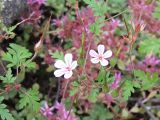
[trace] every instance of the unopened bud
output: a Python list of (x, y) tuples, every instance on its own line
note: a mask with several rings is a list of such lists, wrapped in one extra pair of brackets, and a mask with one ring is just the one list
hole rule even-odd
[(144, 29), (146, 25), (143, 21), (139, 22), (136, 23), (136, 22), (131, 21), (131, 23), (133, 30), (137, 33), (142, 32)]
[(143, 31), (146, 26), (147, 25), (143, 23), (142, 25), (141, 23), (140, 31)]
[(43, 44), (42, 40), (38, 40), (40, 41), (36, 43), (34, 49), (35, 52), (39, 52), (41, 49), (43, 45)]
[(132, 21), (130, 21), (130, 23), (134, 31), (135, 31), (135, 23)]
[(6, 85), (5, 88), (5, 92), (8, 93), (10, 92), (11, 88), (11, 86), (10, 85)]
[(20, 90), (21, 86), (21, 84), (17, 84), (14, 86), (17, 91)]

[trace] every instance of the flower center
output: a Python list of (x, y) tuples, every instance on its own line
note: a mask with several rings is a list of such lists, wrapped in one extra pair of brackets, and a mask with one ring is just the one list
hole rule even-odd
[(104, 58), (103, 55), (99, 55), (98, 59), (99, 57), (99, 60), (102, 60)]
[(72, 70), (70, 66), (66, 67), (67, 72), (68, 71), (71, 71)]
[(46, 110), (47, 115), (50, 111), (50, 109), (48, 107)]

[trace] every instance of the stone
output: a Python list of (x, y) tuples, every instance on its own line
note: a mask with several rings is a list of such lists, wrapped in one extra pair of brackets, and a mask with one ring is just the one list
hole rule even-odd
[(24, 14), (27, 10), (28, 9), (27, 4), (27, 0), (0, 0), (0, 17), (4, 25), (5, 24), (7, 26), (9, 26), (11, 23), (20, 18), (21, 14)]

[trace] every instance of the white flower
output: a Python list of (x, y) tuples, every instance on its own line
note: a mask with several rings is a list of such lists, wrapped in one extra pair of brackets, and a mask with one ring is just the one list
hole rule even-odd
[(90, 50), (89, 53), (92, 58), (91, 57), (91, 62), (95, 64), (99, 63), (99, 61), (102, 66), (107, 66), (109, 64), (108, 60), (105, 59), (108, 58), (112, 56), (112, 51), (111, 50), (107, 50), (105, 53), (105, 49), (104, 45), (98, 45), (98, 53), (94, 50)]
[(58, 77), (63, 76), (64, 74), (64, 78), (67, 79), (71, 77), (73, 73), (72, 70), (76, 68), (77, 66), (77, 61), (74, 61), (72, 60), (73, 58), (72, 54), (68, 53), (69, 54), (65, 54), (64, 59), (64, 61), (60, 60), (57, 60), (54, 65), (57, 69), (58, 68), (54, 73), (55, 76)]

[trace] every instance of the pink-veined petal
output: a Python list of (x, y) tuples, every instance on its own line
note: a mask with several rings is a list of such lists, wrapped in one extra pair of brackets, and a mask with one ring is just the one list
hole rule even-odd
[(57, 109), (59, 109), (60, 105), (61, 104), (57, 101), (56, 100), (54, 107)]
[(91, 57), (97, 57), (98, 55), (97, 51), (96, 53), (95, 50), (90, 50), (89, 53)]
[(68, 53), (69, 54), (66, 54), (64, 58), (67, 66), (70, 66), (72, 62), (73, 57), (72, 54)]
[(71, 71), (66, 72), (64, 75), (65, 80), (66, 79), (70, 78), (73, 74), (73, 72)]
[(112, 51), (111, 50), (107, 50), (104, 54), (104, 58), (108, 58), (112, 56)]
[(59, 77), (65, 74), (65, 71), (63, 69), (59, 69), (55, 71), (54, 74), (56, 77)]
[(91, 58), (91, 62), (95, 64), (97, 64), (99, 61), (99, 59), (97, 58)]
[(52, 106), (52, 107), (48, 109), (51, 111), (55, 108)]
[(109, 64), (108, 60), (104, 59), (103, 58), (100, 62), (101, 65), (103, 66), (107, 66)]
[(47, 113), (45, 112), (42, 114), (45, 116), (47, 116)]
[(73, 61), (71, 67), (72, 70), (76, 68), (77, 66), (77, 61)]
[(50, 111), (49, 110), (48, 115), (52, 116), (50, 115), (52, 115), (54, 114)]
[(45, 108), (40, 108), (41, 112), (44, 112), (45, 110)]
[(98, 45), (98, 54), (101, 55), (103, 54), (105, 49), (104, 45)]
[(66, 66), (66, 64), (61, 60), (57, 60), (54, 65), (56, 68), (65, 68)]

